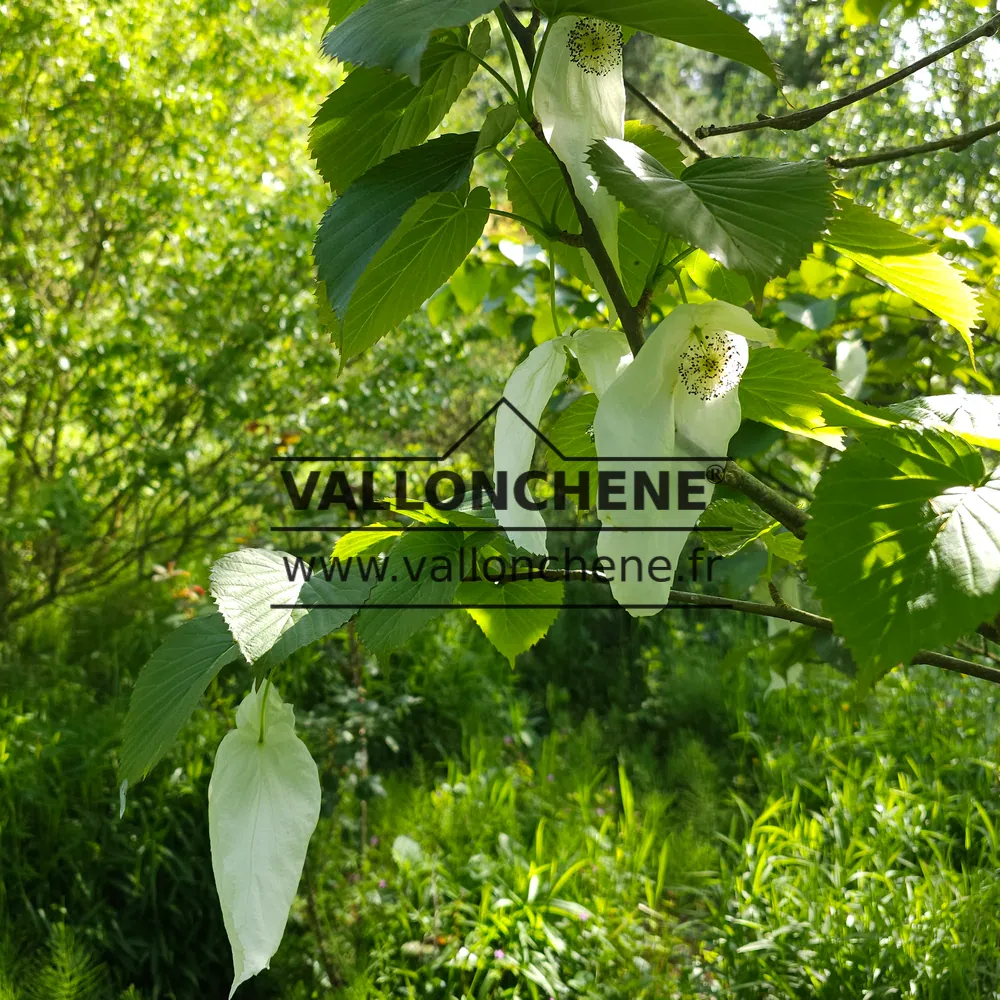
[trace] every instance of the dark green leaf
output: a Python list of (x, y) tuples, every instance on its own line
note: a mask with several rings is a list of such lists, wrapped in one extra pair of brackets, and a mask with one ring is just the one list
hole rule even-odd
[(350, 15), (323, 39), (323, 50), (328, 56), (357, 65), (386, 67), (395, 73), (408, 76), (416, 83), (420, 83), (421, 61), (432, 32), (436, 29), (462, 26), (487, 13), (495, 4), (489, 0), (374, 0), (369, 0), (364, 6)]
[(897, 664), (907, 662), (919, 648), (951, 643), (1000, 610), (1000, 477), (984, 483), (983, 461), (973, 446), (947, 431), (894, 428), (867, 431), (820, 480), (805, 546), (810, 582), (860, 665), (861, 683), (870, 683)]
[[(579, 233), (580, 225), (565, 181), (555, 157), (540, 141), (532, 137), (519, 146), (511, 159), (506, 179), (507, 191), (515, 213), (535, 222), (543, 229)], [(559, 243), (553, 247), (557, 263), (582, 281), (589, 281), (581, 250)], [(532, 239), (541, 239), (537, 231), (531, 231)]]
[(432, 193), (458, 190), (468, 182), (479, 133), (444, 135), (425, 144), (396, 154), (374, 167), (353, 183), (326, 212), (320, 225), (314, 251), (319, 278), (325, 282), (327, 294), (335, 315), (342, 321), (346, 315), (354, 291), (363, 273), (378, 251), (394, 232), (406, 213), (419, 198)]
[(630, 143), (611, 139), (594, 144), (589, 158), (604, 188), (626, 205), (636, 210), (659, 229), (702, 249), (730, 270), (746, 276), (757, 289), (775, 275), (783, 274), (800, 262), (821, 235), (832, 210), (832, 183), (826, 167), (818, 161), (780, 163), (750, 158), (719, 158), (697, 162), (677, 178), (646, 152)]
[(396, 231), (378, 252), (358, 283), (348, 309), (343, 328), (342, 353), (345, 358), (361, 353), (415, 310), (439, 288), (463, 262), (482, 234), (489, 216), (490, 198), (488, 189), (481, 187), (473, 190), (466, 201), (453, 192), (426, 196), (409, 210)]
[(708, 0), (543, 0), (539, 5), (548, 14), (577, 14), (597, 17), (738, 61), (760, 71), (775, 83), (779, 83), (775, 66), (758, 39), (739, 21), (725, 13)]
[(337, 191), (342, 191), (357, 177), (388, 156), (422, 142), (438, 126), (461, 92), (465, 89), (478, 65), (473, 55), (484, 57), (490, 45), (490, 26), (484, 21), (477, 26), (470, 39), (467, 29), (443, 32), (433, 39), (424, 56), (423, 83), (417, 88), (408, 80), (381, 69), (358, 68), (351, 73), (340, 88), (333, 92), (321, 108), (310, 130), (310, 148), (320, 174)]
[(133, 689), (124, 726), (124, 738), (119, 766), (119, 777), (133, 784), (144, 777), (167, 751), (210, 683), (223, 667), (239, 658), (239, 650), (221, 614), (215, 613), (183, 623), (161, 644), (140, 671)]

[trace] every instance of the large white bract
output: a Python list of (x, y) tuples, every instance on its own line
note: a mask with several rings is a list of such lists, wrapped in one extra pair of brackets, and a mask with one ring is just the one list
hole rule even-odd
[(242, 983), (266, 968), (280, 943), (303, 868), (307, 847), (319, 816), (321, 793), (317, 768), (303, 742), (295, 735), (293, 706), (282, 702), (274, 687), (268, 686), (250, 692), (236, 711), (237, 728), (226, 735), (220, 745), (209, 787), (209, 823), (213, 873), (233, 954), (234, 976), (230, 997)]
[[(704, 304), (677, 306), (650, 336), (637, 359), (609, 387), (598, 405), (594, 426), (600, 473), (617, 474), (625, 488), (622, 510), (598, 510), (603, 529), (598, 538), (598, 554), (614, 562), (612, 594), (633, 616), (649, 616), (667, 604), (683, 547), (700, 511), (678, 509), (679, 484), (683, 473), (691, 475), (691, 503), (708, 504), (714, 488), (705, 476), (708, 467), (725, 460), (730, 440), (742, 421), (738, 387), (749, 358), (748, 340), (769, 343), (774, 335), (754, 322), (745, 310), (721, 301)], [(640, 510), (633, 487), (638, 473), (645, 473), (652, 484), (659, 485), (661, 472), (669, 472), (671, 509), (657, 510), (648, 499)], [(669, 570), (662, 561), (653, 579), (648, 570), (654, 555), (669, 560)]]
[[(598, 18), (564, 17), (552, 25), (539, 66), (534, 95), (534, 109), (552, 149), (569, 170), (576, 194), (594, 221), (613, 263), (618, 267), (618, 201), (602, 188), (587, 160), (588, 149), (597, 140), (608, 138), (624, 139), (626, 99), (622, 67), (622, 29)], [(607, 290), (589, 256), (585, 260), (591, 280), (609, 303)]]
[[(514, 543), (534, 554), (546, 554), (546, 525), (538, 510), (527, 509), (514, 499), (514, 490), (518, 478), (531, 470), (531, 463), (537, 441), (537, 428), (542, 414), (556, 386), (564, 376), (567, 362), (563, 344), (564, 337), (542, 342), (514, 371), (504, 389), (504, 398), (511, 406), (501, 406), (496, 415), (494, 453), (495, 484), (499, 495), (504, 492), (502, 479), (506, 478), (507, 506), (495, 509), (498, 522), (508, 533)], [(524, 497), (530, 504), (535, 501), (527, 486)]]

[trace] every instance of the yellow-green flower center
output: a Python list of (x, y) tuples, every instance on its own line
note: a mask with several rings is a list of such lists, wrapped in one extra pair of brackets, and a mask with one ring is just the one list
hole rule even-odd
[(623, 39), (621, 27), (595, 18), (581, 18), (569, 33), (567, 42), (572, 62), (589, 74), (604, 75), (621, 65)]

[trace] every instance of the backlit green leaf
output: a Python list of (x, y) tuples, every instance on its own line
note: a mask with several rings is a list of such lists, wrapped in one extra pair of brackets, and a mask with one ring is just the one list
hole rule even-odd
[(824, 411), (828, 396), (839, 397), (842, 393), (835, 374), (818, 360), (799, 351), (776, 348), (758, 350), (753, 353), (740, 384), (739, 393), (743, 417), (771, 425), (787, 432), (812, 438), (834, 447), (841, 447), (842, 435), (839, 422), (831, 427)]
[(868, 272), (954, 327), (962, 335), (971, 356), (974, 352), (970, 332), (980, 321), (981, 309), (976, 294), (963, 280), (959, 271), (924, 242), (911, 235), (891, 221), (881, 218), (869, 209), (840, 197), (838, 215), (831, 221), (825, 242)]
[(861, 667), (861, 682), (871, 682), (899, 663), (907, 662), (918, 649), (950, 643), (1000, 611), (1000, 477), (985, 481), (982, 459), (975, 447), (948, 431), (893, 428), (867, 431), (819, 480), (805, 547), (810, 583)]
[(562, 582), (517, 580), (499, 585), (484, 581), (463, 583), (455, 596), (455, 604), (464, 607), (492, 644), (513, 666), (516, 657), (536, 644), (547, 632), (558, 616), (564, 589)]

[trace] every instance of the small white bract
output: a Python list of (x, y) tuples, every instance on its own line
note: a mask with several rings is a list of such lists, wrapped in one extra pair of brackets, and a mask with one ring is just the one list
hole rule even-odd
[(319, 817), (321, 793), (316, 764), (294, 732), (293, 706), (282, 702), (275, 688), (267, 686), (249, 693), (237, 710), (237, 729), (227, 734), (219, 747), (209, 787), (209, 823), (213, 873), (233, 954), (234, 977), (230, 998), (239, 985), (266, 968), (279, 946), (302, 872), (308, 844)]

